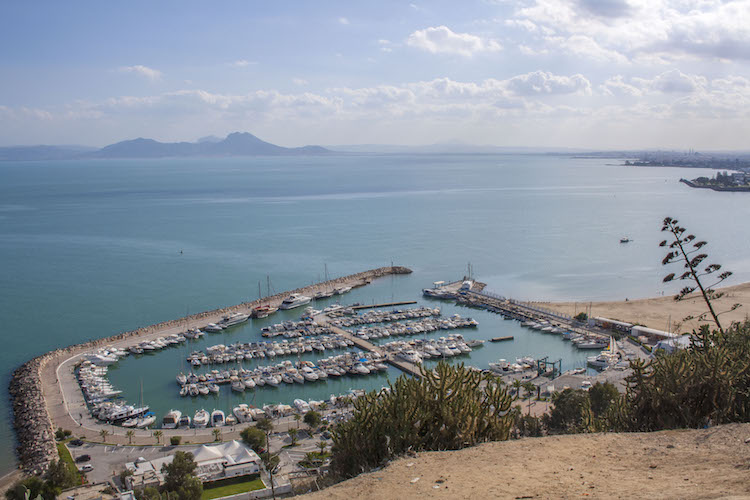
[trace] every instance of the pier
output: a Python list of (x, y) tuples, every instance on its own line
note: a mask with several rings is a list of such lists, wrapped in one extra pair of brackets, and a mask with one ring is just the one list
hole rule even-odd
[(322, 326), (326, 326), (335, 333), (345, 338), (354, 342), (355, 346), (361, 349), (381, 356), (391, 365), (410, 375), (417, 377), (421, 377), (420, 366), (399, 359), (395, 359), (393, 355), (384, 351), (378, 346), (356, 336), (347, 331), (329, 324), (328, 319), (325, 315), (320, 315), (315, 318), (316, 323)]
[(384, 303), (380, 304), (366, 305), (351, 306), (351, 309), (356, 310), (370, 309), (377, 308), (388, 307), (392, 307), (406, 305), (412, 305), (417, 303), (417, 301), (399, 301), (397, 302)]

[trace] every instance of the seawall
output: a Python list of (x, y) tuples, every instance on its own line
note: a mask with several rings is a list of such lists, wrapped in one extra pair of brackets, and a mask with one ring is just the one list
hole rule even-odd
[(411, 269), (400, 266), (389, 266), (370, 270), (283, 292), (253, 301), (218, 309), (194, 314), (186, 317), (167, 321), (126, 332), (57, 349), (36, 357), (25, 363), (15, 370), (9, 385), (13, 415), (13, 421), (18, 443), (17, 452), (21, 469), (28, 474), (39, 474), (45, 472), (53, 460), (57, 459), (57, 451), (54, 436), (54, 427), (45, 400), (42, 381), (42, 374), (50, 362), (59, 365), (63, 360), (86, 351), (102, 347), (114, 342), (153, 335), (162, 330), (177, 327), (188, 322), (241, 311), (247, 311), (262, 304), (278, 304), (291, 293), (313, 294), (321, 289), (344, 285), (355, 286), (367, 284), (369, 280), (389, 275), (410, 274)]

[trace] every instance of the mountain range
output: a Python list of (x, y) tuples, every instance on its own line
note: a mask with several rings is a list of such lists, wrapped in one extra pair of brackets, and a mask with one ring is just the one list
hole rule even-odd
[(307, 155), (326, 155), (334, 152), (319, 146), (308, 146), (293, 148), (283, 147), (266, 142), (247, 132), (235, 132), (222, 139), (211, 137), (203, 138), (196, 142), (163, 143), (152, 139), (140, 138), (123, 141), (97, 149), (74, 146), (22, 146), (0, 147), (0, 161), (58, 160), (96, 158), (152, 158), (185, 157), (272, 156)]

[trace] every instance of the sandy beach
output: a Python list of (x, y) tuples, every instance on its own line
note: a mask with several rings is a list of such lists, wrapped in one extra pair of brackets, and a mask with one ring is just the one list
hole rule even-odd
[[(675, 332), (688, 333), (707, 322), (700, 323), (695, 320), (683, 321), (688, 315), (698, 316), (708, 310), (702, 296), (694, 296), (679, 302), (674, 300), (674, 295), (660, 297), (620, 301), (598, 302), (535, 302), (534, 304), (556, 311), (571, 315), (590, 309), (591, 317), (602, 317), (642, 325), (661, 330), (670, 329)], [(743, 304), (739, 309), (720, 315), (719, 319), (724, 327), (733, 322), (743, 322), (750, 314), (750, 282), (720, 289), (725, 295), (713, 303), (716, 312), (727, 311), (736, 303)]]

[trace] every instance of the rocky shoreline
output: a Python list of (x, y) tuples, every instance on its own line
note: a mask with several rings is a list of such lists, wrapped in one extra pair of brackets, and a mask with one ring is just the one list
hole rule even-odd
[(57, 459), (57, 451), (54, 435), (54, 427), (47, 409), (42, 388), (42, 374), (49, 361), (59, 362), (81, 352), (126, 339), (151, 335), (162, 330), (178, 326), (188, 321), (195, 321), (219, 314), (227, 314), (244, 310), (247, 311), (262, 304), (278, 304), (291, 293), (313, 294), (322, 288), (335, 287), (339, 285), (358, 286), (368, 284), (369, 280), (389, 275), (410, 274), (412, 270), (401, 266), (388, 266), (362, 272), (277, 294), (237, 305), (199, 313), (175, 320), (171, 320), (130, 331), (58, 349), (34, 358), (22, 365), (14, 371), (9, 385), (16, 435), (18, 443), (17, 454), (20, 462), (19, 466), (26, 474), (42, 474), (48, 469), (52, 461)]

